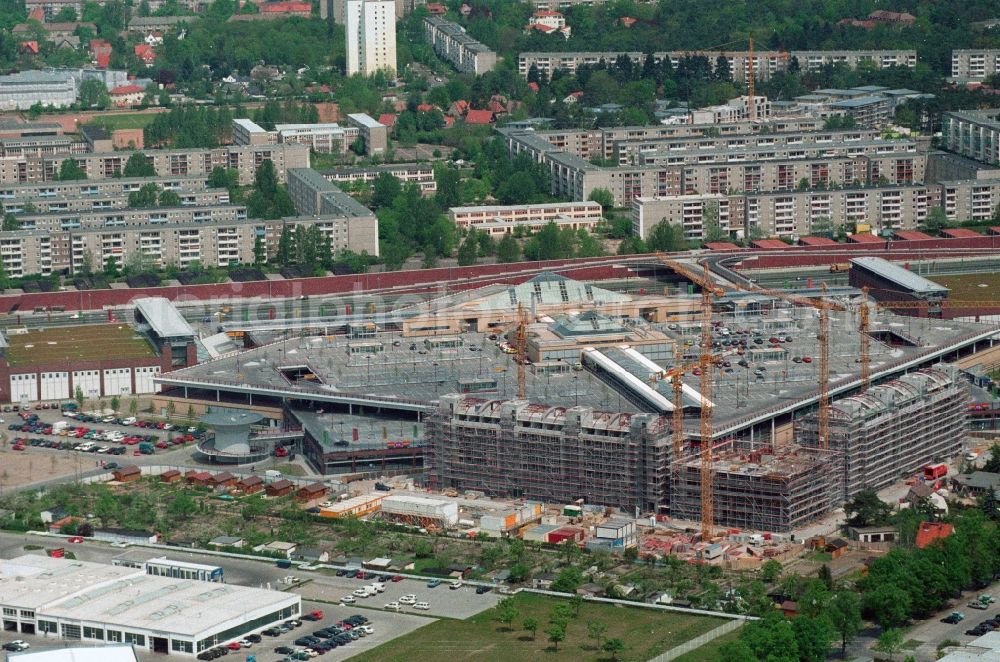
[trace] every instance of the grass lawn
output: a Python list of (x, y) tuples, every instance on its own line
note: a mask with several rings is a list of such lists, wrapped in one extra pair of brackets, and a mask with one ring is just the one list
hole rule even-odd
[[(595, 641), (587, 637), (587, 622), (593, 620), (607, 624), (606, 638), (621, 638), (625, 643), (626, 651), (618, 657), (622, 660), (646, 660), (720, 625), (722, 620), (641, 608), (631, 608), (600, 603), (583, 603), (579, 614), (568, 626), (565, 640), (554, 650), (545, 633), (550, 609), (563, 600), (535, 594), (520, 593), (512, 598), (520, 614), (509, 630), (495, 619), (495, 611), (489, 610), (464, 621), (442, 619), (351, 659), (360, 662), (386, 662), (398, 660), (407, 662), (541, 660), (564, 662), (587, 660), (609, 660), (611, 656), (598, 650)], [(521, 627), (526, 617), (534, 617), (540, 623), (535, 639)]]
[(677, 658), (675, 658), (675, 662), (708, 662), (719, 659), (722, 647), (728, 643), (736, 641), (740, 635), (740, 630), (736, 630), (725, 634), (704, 645)]
[(107, 130), (111, 131), (119, 129), (139, 129), (144, 128), (153, 121), (157, 113), (135, 113), (133, 114), (111, 114), (98, 116), (93, 119), (94, 123), (104, 126)]
[(144, 339), (136, 335), (129, 325), (102, 324), (70, 327), (58, 327), (42, 330), (33, 330), (26, 334), (10, 335), (7, 357), (10, 366), (48, 362), (90, 361), (108, 357), (121, 358), (151, 358), (156, 356), (150, 344)]
[(306, 470), (301, 466), (294, 464), (277, 465), (274, 470), (279, 471), (281, 474), (289, 476), (306, 476)]
[(1000, 303), (1000, 273), (980, 273), (976, 274), (929, 276), (929, 279), (950, 289), (949, 298), (956, 301), (995, 301)]

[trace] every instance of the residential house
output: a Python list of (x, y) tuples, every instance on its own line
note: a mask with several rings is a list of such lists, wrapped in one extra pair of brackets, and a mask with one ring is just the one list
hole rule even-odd
[(254, 475), (252, 476), (244, 477), (235, 484), (235, 487), (242, 493), (246, 495), (253, 494), (262, 491), (264, 488), (264, 482), (261, 477)]
[(92, 61), (97, 68), (106, 69), (109, 65), (112, 52), (112, 45), (107, 41), (99, 39), (91, 39), (89, 47), (92, 57)]
[(563, 103), (568, 105), (577, 104), (584, 95), (584, 91), (574, 91), (569, 94), (563, 99)]
[(292, 493), (295, 487), (295, 485), (290, 481), (286, 479), (279, 479), (265, 487), (265, 494), (269, 497), (281, 497), (286, 496)]
[(67, 516), (67, 511), (62, 507), (55, 507), (50, 509), (41, 511), (40, 515), (41, 523), (50, 524)]
[(281, 555), (287, 558), (291, 559), (297, 548), (297, 544), (292, 542), (280, 541), (273, 541), (266, 544), (255, 547), (254, 551), (262, 552)]
[(300, 502), (311, 502), (325, 497), (327, 493), (327, 486), (322, 483), (313, 483), (302, 487), (296, 492), (296, 500)]
[(141, 44), (134, 45), (134, 54), (147, 66), (151, 66), (156, 61), (156, 55), (152, 46), (148, 44), (145, 43)]
[(571, 28), (566, 25), (565, 17), (559, 11), (542, 10), (538, 10), (529, 18), (529, 22), (525, 27), (525, 32), (536, 31), (545, 34), (561, 34), (567, 39), (571, 36)]
[(468, 125), (478, 125), (487, 126), (494, 123), (495, 119), (493, 111), (489, 110), (470, 110), (465, 115), (464, 121)]
[(166, 483), (172, 483), (179, 482), (183, 477), (180, 471), (176, 469), (170, 469), (160, 474), (160, 478), (161, 482)]
[(828, 542), (825, 546), (824, 551), (830, 554), (832, 560), (838, 558), (849, 551), (849, 544), (844, 540), (839, 537)]
[(538, 590), (550, 590), (552, 585), (556, 580), (558, 576), (556, 573), (549, 572), (532, 578), (532, 588)]
[(220, 548), (224, 547), (241, 548), (244, 546), (244, 541), (242, 538), (235, 536), (219, 536), (209, 541), (208, 545), (211, 547)]
[(31, 40), (33, 41), (22, 41), (18, 43), (18, 53), (26, 55), (38, 55), (40, 52), (39, 46), (37, 41)]
[(389, 128), (393, 128), (396, 122), (398, 116), (396, 114), (388, 113), (383, 113), (378, 118), (378, 122), (384, 125)]
[(209, 472), (203, 471), (190, 470), (185, 473), (185, 480), (189, 485), (200, 486), (206, 486), (210, 483), (212, 476)]
[(143, 41), (151, 47), (163, 44), (163, 33), (159, 31), (151, 31), (145, 36)]
[(63, 533), (63, 529), (75, 531), (76, 530), (76, 526), (86, 521), (84, 518), (75, 516), (65, 516), (50, 522), (49, 527), (48, 526), (49, 533), (58, 534)]
[(127, 108), (141, 104), (145, 94), (145, 89), (135, 84), (131, 84), (116, 87), (109, 91), (109, 97), (112, 105), (118, 108)]
[(981, 471), (976, 471), (970, 474), (960, 474), (951, 478), (951, 484), (954, 491), (958, 494), (963, 496), (978, 497), (987, 493), (992, 490), (995, 496), (1000, 497), (1000, 474), (996, 473)]
[(141, 469), (135, 465), (128, 465), (130, 466), (121, 467), (113, 471), (113, 476), (115, 481), (123, 483), (135, 482), (141, 478)]
[(456, 118), (464, 117), (470, 108), (469, 102), (464, 100), (456, 100), (450, 106), (447, 114), (448, 114)]
[(238, 478), (229, 472), (221, 472), (221, 473), (214, 475), (211, 480), (210, 484), (213, 488), (218, 489), (230, 488), (236, 485)]
[(443, 4), (439, 3), (428, 3), (424, 6), (429, 15), (434, 16), (444, 16), (447, 12), (447, 8)]
[(954, 533), (954, 528), (951, 524), (939, 522), (922, 522), (916, 535), (915, 544), (917, 548), (922, 549), (928, 546), (937, 540), (943, 539)]

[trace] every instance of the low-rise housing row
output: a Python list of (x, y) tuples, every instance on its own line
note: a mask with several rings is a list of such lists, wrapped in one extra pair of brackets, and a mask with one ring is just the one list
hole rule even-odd
[(428, 164), (388, 164), (379, 166), (338, 168), (320, 173), (328, 180), (335, 184), (345, 184), (359, 182), (373, 183), (382, 173), (387, 173), (397, 178), (404, 184), (416, 184), (424, 195), (433, 194), (437, 189), (433, 167)]
[(536, 232), (551, 221), (562, 227), (592, 230), (603, 221), (602, 207), (599, 203), (592, 201), (562, 203), (545, 203), (530, 205), (484, 206), (454, 207), (449, 209), (449, 217), (456, 226), (464, 228), (474, 228), (496, 236), (511, 233), (520, 228), (528, 232)]

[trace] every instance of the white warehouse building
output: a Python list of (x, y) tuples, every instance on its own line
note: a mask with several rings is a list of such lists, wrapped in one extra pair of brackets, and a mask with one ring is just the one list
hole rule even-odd
[(131, 644), (138, 650), (193, 657), (204, 650), (242, 638), (246, 634), (297, 616), (301, 613), (301, 597), (297, 594), (208, 582), (147, 575), (140, 569), (34, 555), (26, 555), (12, 559), (0, 560), (0, 604), (4, 631), (38, 634), (90, 644)]
[(382, 501), (381, 512), (383, 519), (424, 526), (432, 525), (443, 526), (452, 526), (458, 522), (458, 502), (444, 500), (402, 495), (392, 495), (387, 497)]

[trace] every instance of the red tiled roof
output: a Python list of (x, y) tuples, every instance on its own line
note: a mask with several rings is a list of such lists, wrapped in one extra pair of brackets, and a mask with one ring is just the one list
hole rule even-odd
[(953, 238), (973, 238), (983, 236), (979, 233), (967, 228), (949, 228), (941, 230), (941, 234)]
[(40, 7), (35, 7), (28, 13), (28, 20), (36, 20), (40, 22), (44, 22), (44, 8)]
[(790, 247), (784, 242), (777, 239), (764, 239), (752, 241), (754, 247), (762, 249), (784, 249)]
[(425, 6), (428, 13), (434, 15), (444, 14), (447, 12), (447, 8), (443, 5), (439, 3), (427, 3)]
[(96, 66), (99, 68), (107, 68), (110, 63), (110, 53), (100, 53), (95, 56), (96, 62)]
[(530, 24), (524, 27), (527, 30), (535, 30), (540, 31), (544, 33), (550, 33), (556, 30), (554, 27), (547, 25), (535, 23), (534, 24)]
[(30, 52), (34, 54), (39, 54), (39, 46), (37, 42), (33, 40), (31, 41), (23, 41), (19, 43), (19, 46), (23, 52)]
[(534, 12), (533, 16), (538, 18), (547, 17), (561, 17), (562, 15), (559, 11), (544, 10), (539, 10)]
[(470, 110), (466, 113), (465, 120), (466, 124), (485, 125), (492, 123), (493, 119), (493, 112), (489, 110)]
[(992, 227), (988, 228), (987, 233), (991, 235), (1000, 235), (1000, 226), (990, 226)]
[(805, 236), (798, 239), (800, 245), (811, 246), (826, 246), (837, 245), (837, 242), (827, 237), (821, 237)]
[(110, 90), (109, 94), (114, 95), (126, 95), (144, 92), (144, 88), (138, 85), (130, 84), (116, 87)]
[(954, 531), (953, 525), (947, 523), (933, 522), (922, 522), (916, 536), (915, 543), (916, 547), (922, 549), (926, 547), (935, 541), (950, 536)]
[(428, 112), (432, 111), (436, 107), (426, 103), (422, 103), (417, 106), (417, 112)]
[(883, 240), (869, 233), (850, 234), (847, 238), (848, 242), (855, 243), (881, 243)]
[(934, 239), (929, 235), (919, 231), (895, 231), (894, 234), (895, 238), (903, 240), (923, 240)]
[(292, 1), (284, 1), (282, 2), (273, 2), (260, 5), (260, 11), (264, 13), (311, 13), (312, 9), (311, 3)]
[(139, 44), (134, 47), (134, 54), (147, 63), (155, 60), (156, 55), (152, 47), (147, 44)]
[(739, 246), (730, 242), (709, 242), (705, 244), (705, 247), (711, 250), (715, 250), (719, 251), (726, 250), (738, 250)]
[(387, 113), (379, 115), (378, 122), (388, 127), (392, 127), (396, 122), (397, 116), (394, 114)]
[(532, 81), (528, 83), (528, 88), (537, 93), (540, 89), (538, 84), (537, 83)]

